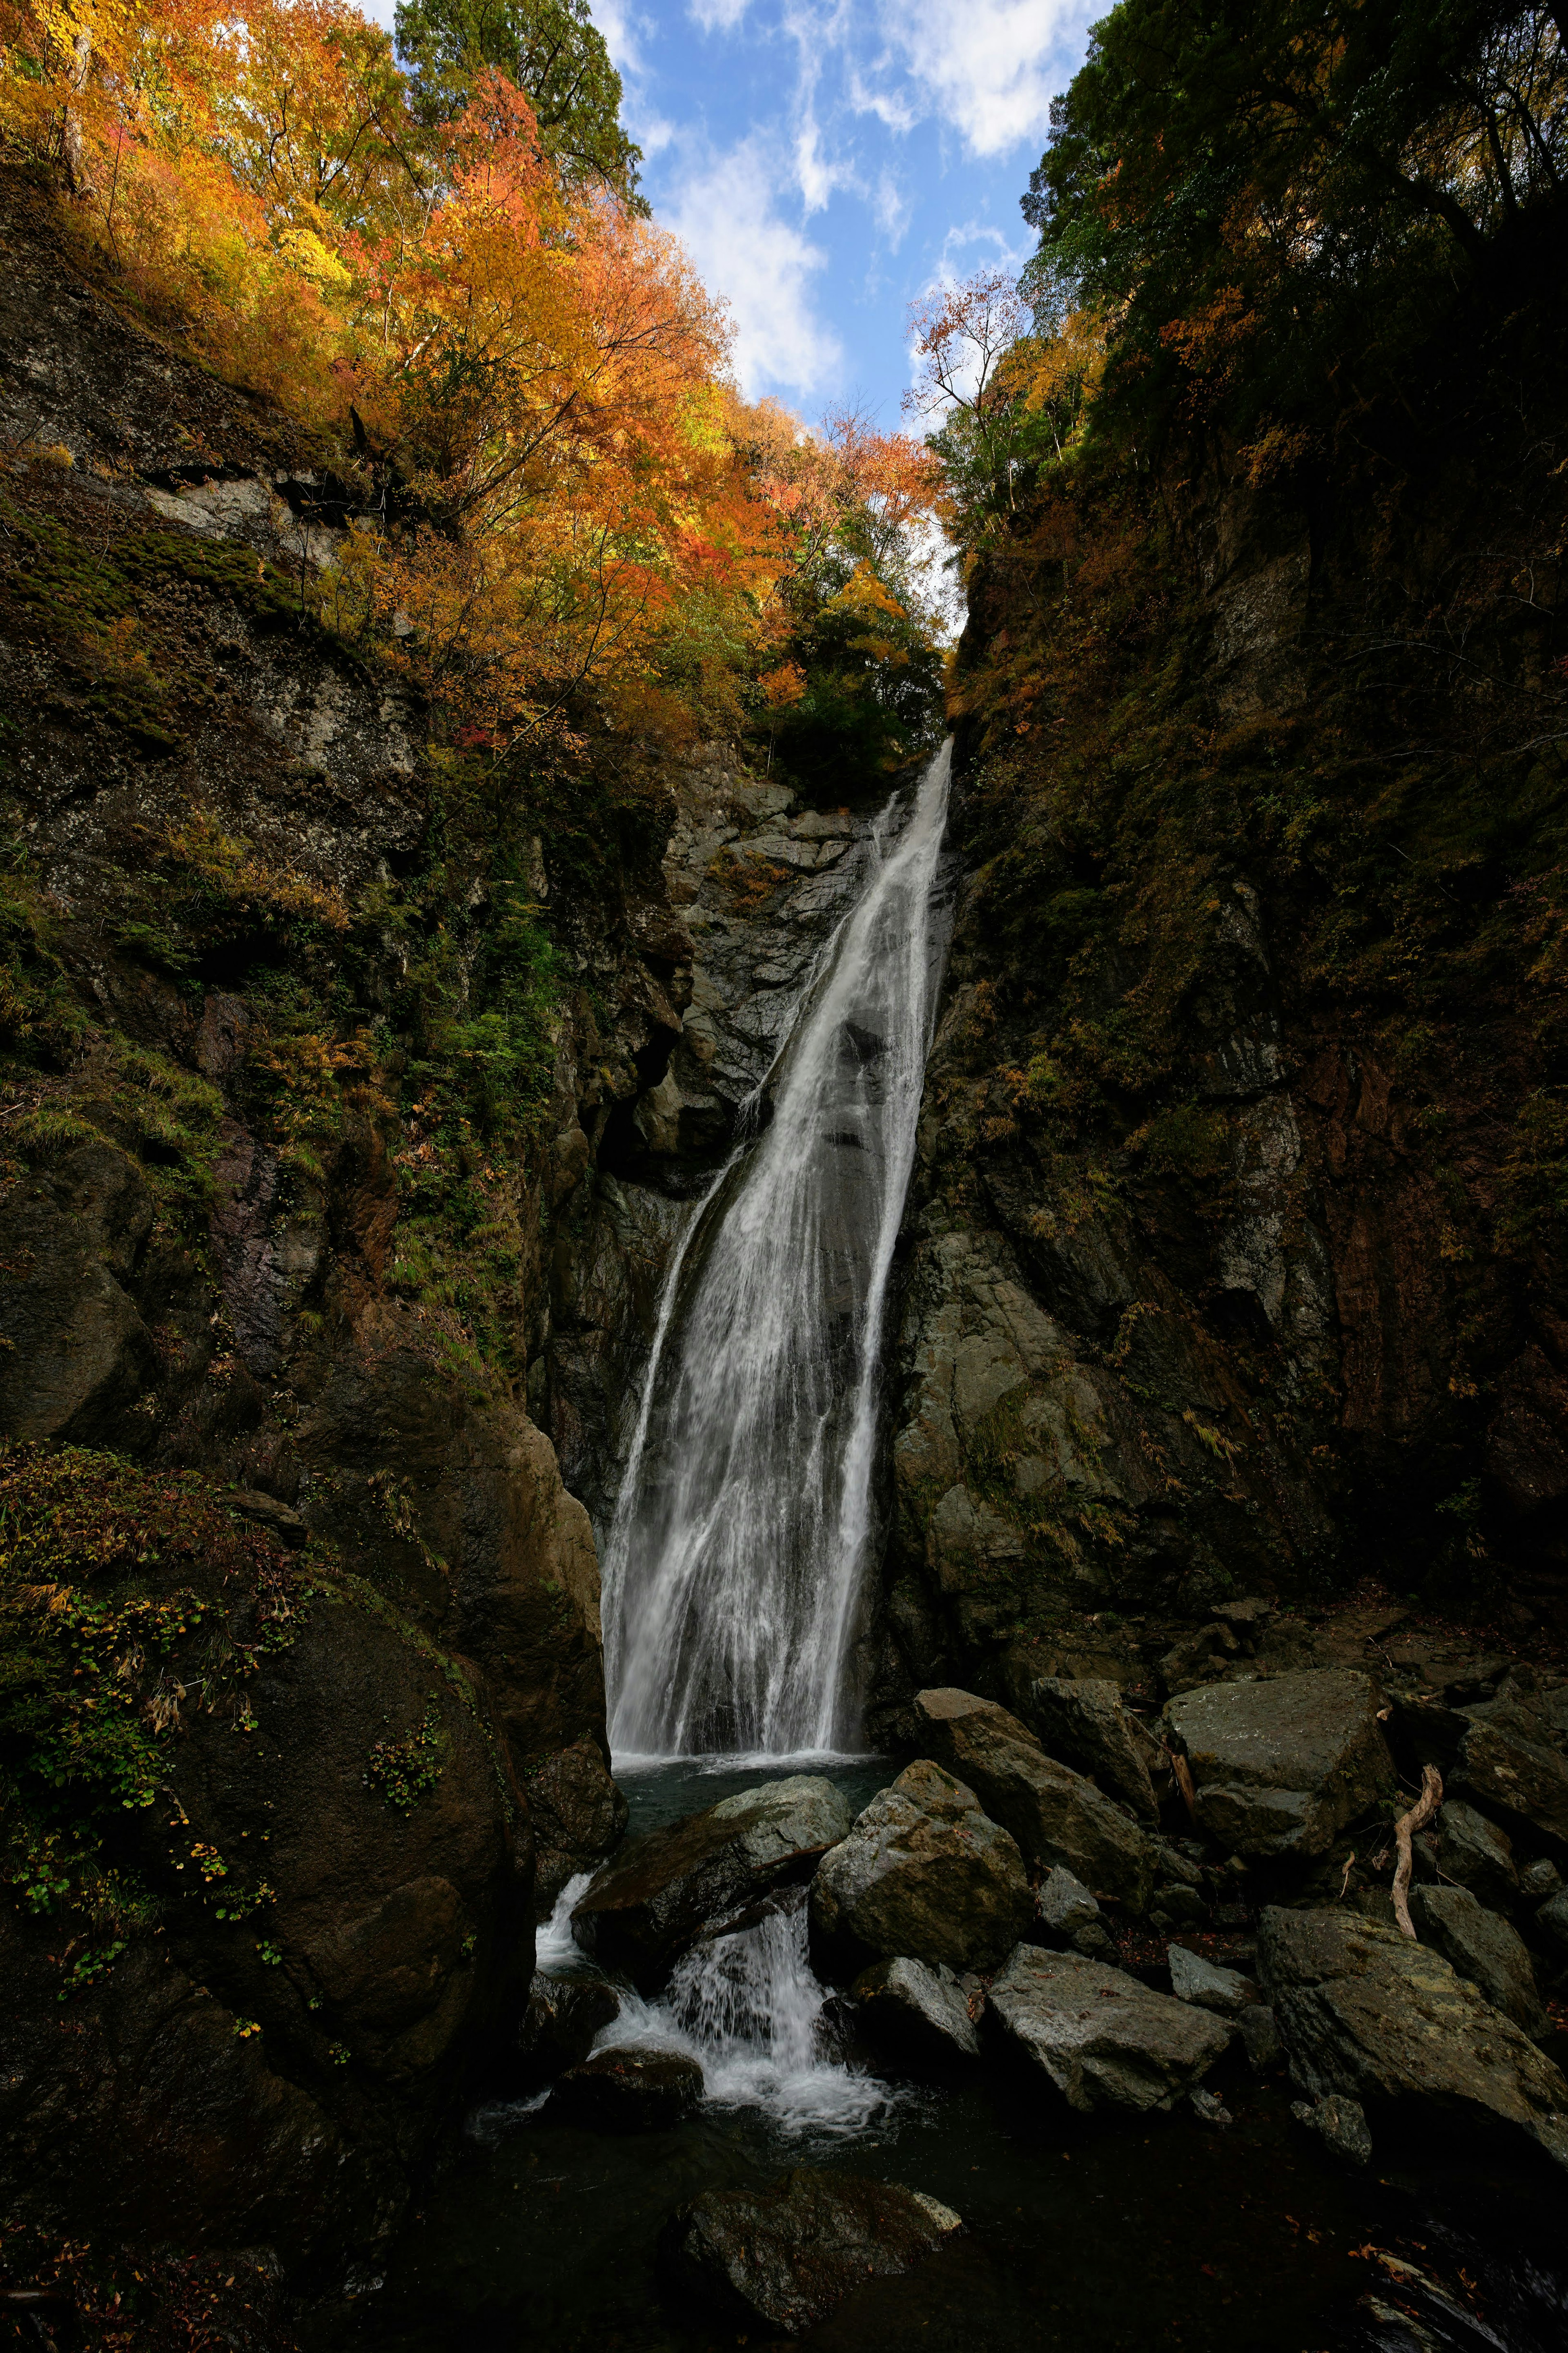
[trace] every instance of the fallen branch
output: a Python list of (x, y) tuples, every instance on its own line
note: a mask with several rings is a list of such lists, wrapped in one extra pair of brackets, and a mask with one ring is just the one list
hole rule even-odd
[(1416, 1935), (1408, 1907), (1408, 1890), (1413, 1866), (1412, 1841), (1415, 1833), (1426, 1826), (1443, 1802), (1443, 1782), (1436, 1765), (1424, 1766), (1422, 1791), (1415, 1805), (1396, 1821), (1394, 1835), (1398, 1857), (1393, 1884), (1393, 1902), (1398, 1926), (1405, 1936), (1414, 1940)]

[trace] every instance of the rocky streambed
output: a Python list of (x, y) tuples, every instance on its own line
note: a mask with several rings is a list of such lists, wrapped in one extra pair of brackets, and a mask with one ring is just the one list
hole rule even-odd
[[(1568, 1681), (1516, 1666), (1468, 1694), (1386, 1697), (1372, 1677), (1340, 1668), (1198, 1684), (1141, 1719), (1108, 1683), (1045, 1678), (1016, 1712), (953, 1688), (918, 1694), (919, 1756), (794, 1771), (662, 1767), (630, 1778), (631, 1836), (596, 1875), (572, 1883), (541, 1941), (541, 1968), (506, 2065), (390, 2263), (320, 2321), (324, 2340), (426, 2348), (462, 2341), (675, 2348), (800, 2337), (825, 2346), (1464, 2347), (1542, 2348), (1562, 2342), (1568, 2094), (1557, 1992), (1568, 1970), (1561, 1798), (1568, 1792)], [(1412, 1838), (1408, 1936), (1394, 1906), (1396, 1825), (1436, 1749), (1445, 1757), (1442, 1806)]]

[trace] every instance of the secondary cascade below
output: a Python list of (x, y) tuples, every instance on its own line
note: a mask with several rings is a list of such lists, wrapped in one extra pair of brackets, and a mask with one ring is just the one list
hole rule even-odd
[(855, 1736), (855, 1697), (847, 1667), (871, 1527), (878, 1374), (889, 1272), (910, 1176), (944, 939), (930, 911), (947, 811), (951, 746), (944, 745), (922, 775), (905, 823), (896, 797), (878, 820), (869, 882), (820, 957), (770, 1078), (773, 1113), (759, 1138), (736, 1151), (699, 1208), (671, 1268), (605, 1564), (605, 1672), (612, 1745), (618, 1760), (730, 1752), (764, 1757), (841, 1752)]

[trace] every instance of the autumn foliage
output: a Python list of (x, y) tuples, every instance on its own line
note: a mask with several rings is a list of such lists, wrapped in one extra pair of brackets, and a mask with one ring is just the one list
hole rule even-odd
[(776, 718), (788, 666), (812, 670), (814, 619), (862, 574), (876, 581), (882, 628), (858, 628), (857, 692), (881, 716), (878, 753), (900, 752), (925, 722), (887, 684), (930, 639), (906, 546), (931, 485), (924, 452), (845, 418), (813, 435), (773, 403), (748, 408), (728, 377), (728, 322), (674, 240), (601, 180), (563, 171), (522, 91), (494, 68), (475, 67), (455, 108), (421, 106), (385, 33), (332, 0), (0, 0), (0, 131), (12, 153), (64, 177), (79, 225), (110, 253), (142, 310), (195, 337), (216, 370), (278, 400), (329, 441), (361, 488), (358, 517), (314, 592), (331, 626), (416, 673), (449, 724), (492, 759), (579, 723), (589, 694), (610, 723), (682, 731)]

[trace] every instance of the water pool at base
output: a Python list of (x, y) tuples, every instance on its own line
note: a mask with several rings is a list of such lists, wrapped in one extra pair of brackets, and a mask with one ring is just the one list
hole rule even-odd
[[(1236, 2119), (1227, 2129), (1204, 2126), (1186, 2108), (1168, 2116), (1079, 2119), (1045, 2090), (994, 2069), (945, 2086), (899, 2080), (851, 2052), (850, 2064), (886, 2086), (886, 2096), (852, 2103), (867, 2119), (845, 2129), (841, 2099), (820, 2103), (826, 2122), (773, 2105), (708, 2105), (675, 2130), (624, 2139), (552, 2125), (547, 2106), (481, 2106), (449, 2150), (375, 2285), (337, 2311), (318, 2342), (402, 2353), (543, 2348), (560, 2353), (705, 2353), (747, 2341), (661, 2299), (654, 2254), (660, 2227), (674, 2206), (707, 2189), (757, 2185), (800, 2163), (877, 2175), (932, 2194), (964, 2216), (964, 2236), (903, 2279), (868, 2281), (803, 2342), (828, 2353), (1005, 2353), (1022, 2348), (1238, 2353), (1323, 2353), (1331, 2345), (1410, 2353), (1426, 2345), (1541, 2353), (1563, 2342), (1564, 2307), (1552, 2257), (1562, 2193), (1484, 2170), (1422, 2180), (1384, 2165), (1358, 2179), (1344, 2176), (1291, 2117), (1286, 2084), (1260, 2084), (1235, 2060), (1213, 2075)], [(790, 1769), (828, 1772), (858, 1809), (890, 1775), (877, 1760), (745, 1767), (663, 1766), (626, 1774), (634, 1834)], [(1484, 2280), (1479, 2331), (1423, 2313), (1426, 2340), (1383, 2324), (1356, 2299), (1392, 2292), (1379, 2247)]]

